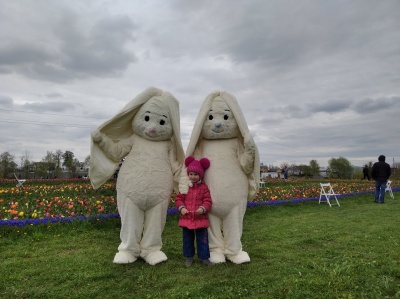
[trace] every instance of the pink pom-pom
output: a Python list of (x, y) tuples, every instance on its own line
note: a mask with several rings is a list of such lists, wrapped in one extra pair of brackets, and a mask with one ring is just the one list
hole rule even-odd
[(201, 160), (199, 161), (202, 166), (204, 169), (205, 170), (209, 168), (210, 167), (210, 163), (209, 159), (205, 158), (201, 158), (203, 159), (199, 159)]
[(194, 161), (195, 160), (194, 157), (190, 156), (186, 158), (185, 161), (185, 166), (188, 167), (190, 163)]

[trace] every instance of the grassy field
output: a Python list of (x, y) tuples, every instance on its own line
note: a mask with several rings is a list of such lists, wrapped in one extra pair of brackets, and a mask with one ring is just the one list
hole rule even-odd
[(202, 266), (197, 260), (193, 266), (186, 268), (182, 254), (181, 230), (177, 226), (177, 216), (169, 216), (163, 236), (164, 245), (163, 250), (169, 258), (166, 262), (152, 267), (141, 260), (129, 265), (118, 265), (111, 263), (119, 243), (119, 220), (96, 221), (17, 227), (0, 227), (0, 251), (1, 255), (0, 280), (0, 298), (305, 298), (400, 298), (400, 193), (395, 191), (395, 199), (387, 197), (384, 205), (374, 204), (372, 195), (362, 195), (340, 199), (341, 207), (332, 207), (316, 202), (270, 206), (262, 206), (248, 209), (244, 222), (243, 245), (251, 258), (251, 264), (236, 265), (228, 262), (211, 267)]

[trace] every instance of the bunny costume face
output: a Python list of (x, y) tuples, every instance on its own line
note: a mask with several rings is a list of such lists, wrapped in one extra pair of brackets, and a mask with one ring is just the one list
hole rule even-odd
[(150, 100), (143, 105), (139, 110), (133, 120), (132, 124), (134, 132), (140, 136), (149, 140), (154, 141), (158, 141), (167, 140), (171, 138), (173, 133), (171, 117), (167, 106), (160, 98), (156, 97)]
[(234, 115), (227, 103), (220, 97), (216, 97), (212, 103), (207, 117), (203, 124), (202, 135), (203, 139), (226, 139), (238, 137), (240, 134), (239, 128)]

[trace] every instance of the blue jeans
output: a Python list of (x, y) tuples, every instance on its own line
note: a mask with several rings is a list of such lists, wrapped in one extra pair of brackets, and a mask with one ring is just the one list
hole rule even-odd
[(195, 250), (194, 243), (196, 238), (197, 249), (198, 259), (206, 259), (210, 258), (209, 246), (208, 239), (208, 233), (207, 228), (193, 229), (189, 229), (183, 226), (183, 253), (185, 257), (193, 257), (195, 254)]
[(375, 202), (379, 202), (384, 203), (384, 201), (386, 185), (387, 182), (385, 181), (375, 181), (375, 188), (376, 186), (375, 193)]

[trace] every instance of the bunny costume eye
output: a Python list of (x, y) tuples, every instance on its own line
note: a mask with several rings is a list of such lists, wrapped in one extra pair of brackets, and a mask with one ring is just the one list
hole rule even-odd
[[(164, 125), (166, 124), (166, 121), (163, 119), (162, 118), (159, 122), (159, 124), (163, 126)], [(145, 121), (148, 122), (150, 121), (150, 116), (148, 115), (147, 114), (144, 118)], [(147, 113), (150, 113), (148, 110)], [(162, 116), (165, 117), (166, 119), (166, 116)]]

